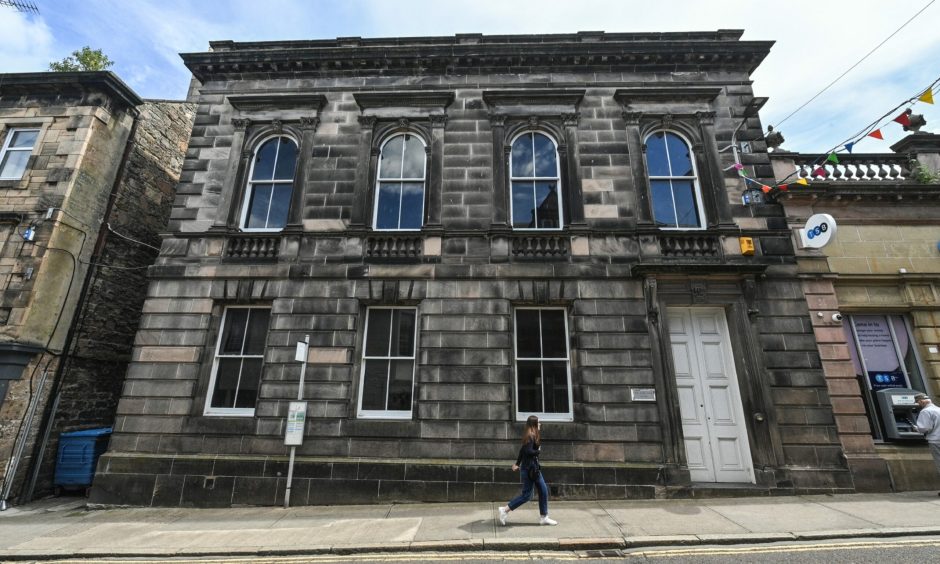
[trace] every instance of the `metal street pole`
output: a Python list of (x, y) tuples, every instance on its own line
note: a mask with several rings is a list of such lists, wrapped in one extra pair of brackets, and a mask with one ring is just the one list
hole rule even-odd
[[(306, 405), (303, 401), (303, 389), (308, 357), (309, 343), (309, 335), (305, 335), (303, 343), (298, 342), (294, 358), (302, 363), (297, 395), (297, 402), (292, 402), (288, 410), (287, 427), (285, 437), (285, 443), (290, 445), (289, 463), (285, 493), (284, 504), (285, 510), (289, 507), (296, 448), (297, 444), (301, 444), (305, 425)], [(297, 428), (299, 424), (299, 432)]]

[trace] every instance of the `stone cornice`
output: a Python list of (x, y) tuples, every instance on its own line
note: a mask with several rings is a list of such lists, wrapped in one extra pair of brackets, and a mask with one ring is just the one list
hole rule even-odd
[(128, 108), (132, 108), (145, 103), (140, 97), (116, 75), (109, 71), (98, 71), (94, 72), (49, 72), (0, 74), (0, 96), (8, 96), (12, 94), (32, 94), (44, 92), (69, 93), (84, 93), (94, 89), (107, 95), (114, 101)]
[(354, 97), (361, 110), (385, 108), (431, 108), (443, 111), (450, 105), (454, 98), (454, 91), (390, 91), (388, 92), (369, 92), (355, 93)]
[(451, 74), (464, 70), (507, 73), (554, 71), (613, 72), (621, 70), (670, 72), (715, 69), (729, 69), (752, 72), (768, 53), (773, 41), (739, 41), (740, 33), (733, 30), (701, 33), (596, 34), (492, 36), (474, 35), (470, 36), (381, 39), (344, 38), (335, 40), (262, 42), (251, 43), (213, 42), (211, 52), (182, 54), (183, 61), (200, 81), (283, 76), (356, 76), (374, 74)]
[(625, 106), (638, 102), (682, 102), (686, 101), (699, 102), (712, 102), (721, 92), (721, 87), (714, 87), (673, 85), (667, 86), (624, 88), (615, 91), (614, 98), (621, 104)]
[(235, 108), (241, 111), (283, 110), (290, 109), (312, 109), (318, 111), (326, 104), (326, 98), (322, 95), (298, 94), (245, 94), (227, 96), (228, 102)]
[(544, 89), (523, 89), (521, 90), (511, 90), (483, 91), (482, 96), (487, 105), (493, 107), (516, 106), (568, 106), (575, 110), (585, 94), (585, 89)]

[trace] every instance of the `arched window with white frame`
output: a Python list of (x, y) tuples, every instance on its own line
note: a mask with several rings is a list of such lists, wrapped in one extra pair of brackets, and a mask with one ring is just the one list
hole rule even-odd
[(283, 229), (287, 223), (293, 189), (298, 150), (296, 141), (287, 136), (280, 135), (262, 139), (253, 154), (246, 188), (241, 221), (242, 229), (248, 231), (270, 231)]
[(705, 222), (700, 185), (690, 144), (685, 138), (673, 131), (659, 130), (651, 133), (646, 139), (646, 157), (650, 186), (650, 198), (654, 223), (664, 229), (705, 229)]
[(563, 226), (560, 173), (557, 144), (554, 139), (539, 131), (530, 131), (518, 135), (511, 144), (510, 173), (511, 196), (510, 200), (512, 224), (513, 229), (527, 229), (540, 230), (561, 229)]
[(420, 230), (424, 222), (424, 208), (426, 177), (426, 146), (421, 138), (411, 133), (398, 133), (386, 139), (381, 146), (376, 184), (376, 195), (374, 209), (373, 225), (376, 230)]

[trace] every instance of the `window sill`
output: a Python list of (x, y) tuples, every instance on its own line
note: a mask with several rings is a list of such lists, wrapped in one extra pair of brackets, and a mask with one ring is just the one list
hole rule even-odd
[(210, 417), (236, 417), (243, 418), (254, 417), (255, 411), (254, 409), (217, 409), (213, 409), (204, 411), (203, 416)]
[(573, 414), (561, 414), (539, 413), (532, 413), (529, 412), (525, 413), (516, 413), (516, 422), (525, 422), (528, 418), (531, 415), (537, 416), (540, 422), (554, 422), (559, 423), (574, 422)]
[(382, 420), (410, 420), (414, 417), (411, 411), (405, 412), (397, 412), (387, 411), (383, 412), (379, 411), (360, 411), (357, 415), (357, 419)]

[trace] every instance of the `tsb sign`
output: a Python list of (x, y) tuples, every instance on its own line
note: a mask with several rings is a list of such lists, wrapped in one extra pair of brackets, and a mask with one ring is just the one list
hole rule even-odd
[(833, 217), (828, 214), (815, 214), (809, 218), (804, 227), (799, 230), (802, 246), (805, 248), (820, 248), (831, 242), (836, 233), (837, 226)]

